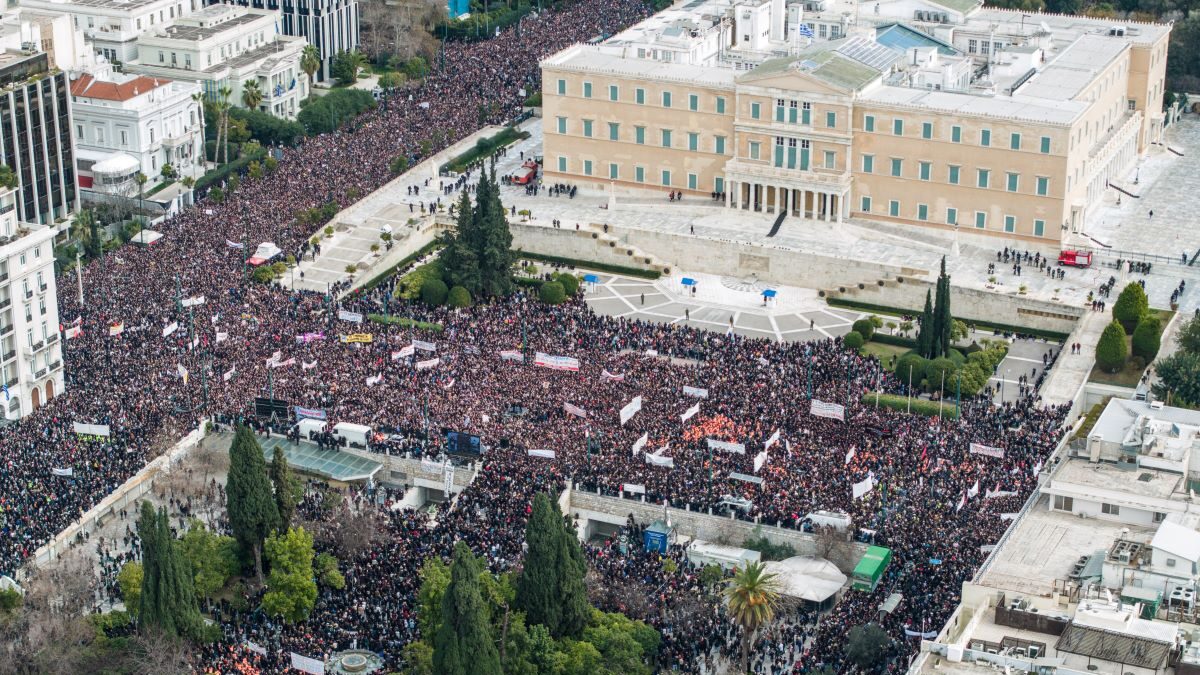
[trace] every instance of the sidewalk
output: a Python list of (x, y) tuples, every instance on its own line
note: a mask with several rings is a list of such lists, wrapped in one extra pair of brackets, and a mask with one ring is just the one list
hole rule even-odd
[[(1096, 344), (1105, 327), (1110, 322), (1111, 312), (1089, 312), (1078, 323), (1076, 329), (1068, 338), (1050, 374), (1044, 382), (1040, 392), (1044, 403), (1049, 406), (1073, 402), (1079, 389), (1088, 378), (1095, 361)], [(1070, 354), (1070, 343), (1081, 343), (1081, 352), (1077, 354)]]

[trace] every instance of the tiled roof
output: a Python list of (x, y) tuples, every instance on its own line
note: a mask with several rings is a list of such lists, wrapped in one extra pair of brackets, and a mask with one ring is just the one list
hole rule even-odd
[(145, 76), (139, 76), (123, 83), (99, 80), (88, 74), (84, 74), (79, 78), (71, 82), (71, 95), (107, 100), (120, 101), (126, 101), (161, 86), (167, 86), (171, 81)]

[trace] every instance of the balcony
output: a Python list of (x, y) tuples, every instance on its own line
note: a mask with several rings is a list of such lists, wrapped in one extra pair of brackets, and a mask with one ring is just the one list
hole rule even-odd
[(0, 362), (6, 362), (12, 359), (16, 356), (16, 349), (7, 352), (0, 358)]
[(5, 298), (2, 300), (0, 300), (0, 311), (11, 306), (11, 298)]
[(35, 379), (40, 379), (47, 375), (49, 369), (43, 368), (39, 370), (34, 374)]
[(59, 337), (58, 333), (54, 333), (50, 335), (46, 338), (47, 344), (52, 344), (58, 341)]
[(43, 283), (39, 286), (39, 290), (42, 294), (46, 292), (48, 288), (48, 284)]
[(34, 294), (32, 290), (26, 290), (24, 294), (25, 299), (30, 299), (32, 298)]
[(0, 327), (0, 336), (5, 336), (9, 334), (13, 330), (14, 326), (13, 324), (8, 324), (10, 325)]
[(15, 387), (18, 382), (18, 377), (14, 377), (7, 381), (6, 385), (10, 388)]
[(60, 369), (62, 365), (61, 361), (56, 361), (51, 363), (49, 367), (50, 371), (56, 371)]
[(0, 273), (0, 283), (3, 283), (8, 281), (10, 277), (9, 273), (6, 271), (2, 273)]
[(727, 162), (725, 170), (727, 180), (748, 183), (762, 183), (770, 185), (780, 185), (797, 189), (806, 189), (819, 192), (832, 192), (843, 193), (850, 189), (852, 179), (851, 172), (811, 168), (807, 170), (792, 169), (738, 159), (734, 159)]

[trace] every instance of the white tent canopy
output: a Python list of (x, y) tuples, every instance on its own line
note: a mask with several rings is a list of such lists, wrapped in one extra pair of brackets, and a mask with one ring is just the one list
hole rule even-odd
[(163, 235), (159, 232), (147, 229), (143, 229), (131, 239), (131, 243), (147, 246), (151, 245), (163, 237)]
[(834, 596), (847, 582), (847, 577), (832, 563), (823, 559), (804, 556), (797, 556), (781, 561), (772, 561), (765, 563), (765, 572), (777, 575), (782, 594), (812, 602), (820, 603)]

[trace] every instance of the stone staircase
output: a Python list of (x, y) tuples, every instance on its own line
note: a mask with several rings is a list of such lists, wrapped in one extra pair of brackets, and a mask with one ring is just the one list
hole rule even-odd
[(623, 256), (629, 259), (629, 266), (656, 270), (668, 276), (671, 272), (672, 263), (620, 240), (611, 227), (609, 232), (604, 232), (604, 225), (591, 223), (586, 230), (580, 230), (581, 234), (585, 233), (597, 240), (599, 246), (607, 245), (619, 256)]

